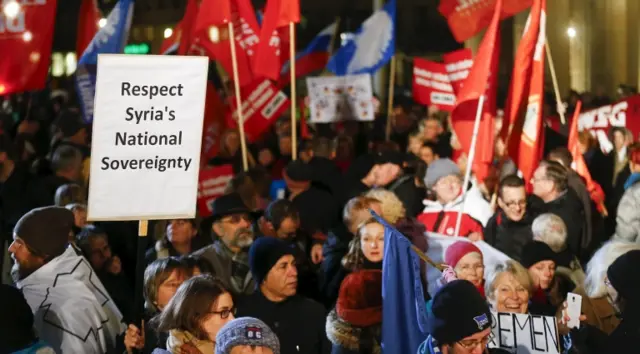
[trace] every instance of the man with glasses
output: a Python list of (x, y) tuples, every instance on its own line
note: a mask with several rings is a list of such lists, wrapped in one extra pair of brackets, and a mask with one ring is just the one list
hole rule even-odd
[(430, 335), (418, 350), (418, 354), (471, 354), (494, 353), (494, 351), (486, 348), (491, 336), (492, 318), (490, 310), (486, 300), (470, 282), (463, 280), (456, 280), (443, 286), (435, 296), (432, 303), (432, 314), (429, 318), (429, 329)]
[(555, 214), (561, 218), (567, 227), (567, 244), (571, 253), (576, 256), (584, 263), (589, 259), (589, 242), (583, 234), (583, 230), (586, 225), (586, 220), (583, 205), (575, 191), (568, 187), (568, 173), (566, 168), (556, 161), (544, 160), (535, 171), (531, 182), (533, 186), (533, 193), (543, 200), (544, 204), (543, 208), (543, 212)]
[(212, 228), (218, 238), (213, 244), (194, 253), (196, 257), (209, 262), (216, 276), (224, 282), (231, 291), (234, 296), (241, 294), (252, 294), (255, 289), (255, 284), (249, 271), (248, 258), (248, 250), (254, 240), (254, 234), (252, 223), (254, 218), (252, 212), (244, 203), (239, 194), (234, 193), (218, 197), (213, 204), (213, 212), (211, 216)]
[(498, 203), (499, 209), (489, 221), (484, 229), (484, 233), (485, 241), (495, 248), (501, 251), (514, 260), (520, 261), (520, 257), (524, 246), (534, 238), (531, 229), (532, 222), (538, 214), (538, 210), (541, 203), (537, 197), (533, 196), (527, 196), (525, 188), (525, 184), (524, 180), (516, 175), (509, 175), (501, 180), (498, 190)]

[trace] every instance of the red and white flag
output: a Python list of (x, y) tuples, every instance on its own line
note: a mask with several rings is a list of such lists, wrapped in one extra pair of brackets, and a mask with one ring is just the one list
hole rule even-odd
[(289, 58), (289, 27), (290, 23), (300, 23), (300, 9), (299, 0), (268, 0), (266, 6), (262, 28), (260, 35), (260, 44), (257, 51), (254, 63), (254, 71), (257, 76), (265, 77), (278, 82), (283, 65)]
[(99, 21), (101, 18), (101, 14), (96, 0), (82, 0), (79, 13), (77, 30), (76, 49), (77, 58), (80, 58), (91, 41), (99, 29)]
[(198, 188), (197, 204), (200, 217), (207, 217), (211, 215), (213, 211), (213, 201), (224, 194), (227, 185), (234, 175), (232, 165), (228, 164), (226, 165), (211, 167), (207, 167), (200, 170)]
[(56, 0), (46, 0), (23, 5), (15, 18), (10, 19), (0, 12), (0, 52), (2, 56), (0, 63), (0, 95), (35, 90), (40, 90), (45, 87), (47, 75), (49, 71), (56, 9)]
[[(439, 12), (446, 18), (452, 33), (454, 37), (458, 42), (462, 42), (477, 34), (489, 25), (492, 20), (497, 0), (442, 0), (438, 8)], [(504, 0), (501, 7), (500, 20), (505, 19), (525, 10), (531, 6), (533, 0)]]
[(457, 96), (457, 102), (451, 116), (452, 125), (463, 151), (468, 155), (472, 147), (471, 144), (474, 124), (480, 98), (485, 95), (480, 124), (472, 170), (479, 181), (483, 181), (489, 173), (489, 168), (493, 160), (494, 146), (494, 125), (498, 62), (499, 58), (499, 41), (500, 37), (499, 28), (502, 0), (497, 0), (492, 21), (481, 43), (468, 77)]
[(503, 137), (509, 136), (506, 142), (508, 154), (522, 173), (525, 180), (529, 182), (543, 154), (544, 142), (544, 130), (542, 117), (544, 92), (544, 66), (545, 44), (546, 0), (536, 0), (522, 41), (517, 51), (510, 93), (502, 131)]
[(413, 96), (415, 101), (425, 105), (432, 105), (441, 110), (447, 111), (451, 111), (455, 104), (455, 94), (444, 64), (418, 58), (414, 58), (413, 77)]
[(470, 48), (465, 48), (463, 49), (457, 50), (443, 55), (443, 61), (455, 94), (459, 93), (469, 74), (470, 70), (473, 65), (473, 54)]

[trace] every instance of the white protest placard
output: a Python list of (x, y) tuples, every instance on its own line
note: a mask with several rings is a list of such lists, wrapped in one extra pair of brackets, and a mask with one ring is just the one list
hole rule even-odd
[(503, 313), (498, 313), (492, 312), (492, 335), (488, 345), (489, 348), (499, 348), (514, 354), (535, 354), (540, 353), (559, 354), (559, 338), (556, 318), (552, 317), (523, 314)]
[[(470, 242), (467, 238), (446, 236), (428, 232), (425, 234), (428, 244), (428, 248), (427, 255), (434, 261), (439, 264), (444, 262), (444, 255), (447, 248), (454, 243), (458, 241)], [(508, 256), (483, 241), (473, 242), (479, 248), (483, 254), (485, 269), (485, 275), (497, 264), (510, 259)], [(439, 287), (437, 280), (441, 277), (442, 273), (434, 267), (428, 266), (426, 270), (426, 275), (429, 293), (434, 297)]]
[(310, 103), (310, 123), (327, 123), (346, 120), (369, 121), (374, 120), (375, 110), (373, 103), (373, 94), (371, 82), (371, 77), (368, 73), (359, 75), (354, 75), (330, 77), (311, 77), (307, 78), (307, 85)]
[(107, 55), (100, 55), (98, 59), (89, 189), (88, 220), (150, 220), (195, 217), (208, 65), (208, 57)]

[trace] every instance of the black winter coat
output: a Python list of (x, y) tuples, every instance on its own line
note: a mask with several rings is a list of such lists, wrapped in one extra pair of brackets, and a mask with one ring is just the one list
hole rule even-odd
[(343, 279), (350, 272), (342, 266), (341, 262), (343, 258), (348, 252), (350, 241), (353, 237), (342, 223), (331, 230), (328, 235), (328, 240), (323, 246), (323, 253), (324, 259), (322, 263), (319, 284), (321, 293), (324, 299), (324, 304), (326, 308), (333, 308), (338, 297), (339, 289)]
[(566, 225), (567, 229), (567, 244), (568, 248), (572, 254), (578, 256), (582, 262), (586, 264), (585, 259), (579, 257), (588, 253), (588, 248), (583, 247), (583, 230), (586, 224), (584, 211), (582, 202), (570, 187), (567, 191), (555, 200), (545, 204), (544, 211), (548, 213), (552, 213), (560, 217)]

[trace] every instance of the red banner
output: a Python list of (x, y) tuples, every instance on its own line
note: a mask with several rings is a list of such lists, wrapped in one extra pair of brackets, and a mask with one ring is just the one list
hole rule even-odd
[(101, 14), (96, 0), (82, 0), (79, 13), (77, 30), (76, 47), (76, 52), (77, 58), (81, 58), (83, 53), (97, 32), (99, 28), (98, 22), (101, 18)]
[(290, 42), (289, 27), (289, 23), (296, 23), (300, 22), (300, 13), (299, 0), (269, 0), (266, 5), (260, 38), (260, 44), (257, 51), (254, 63), (254, 71), (257, 76), (265, 77), (275, 81), (279, 81), (281, 70), (283, 65), (289, 58), (289, 46)]
[(2, 56), (0, 63), (0, 95), (33, 90), (39, 90), (45, 87), (50, 61), (53, 36), (53, 30), (56, 11), (56, 0), (39, 0), (27, 3), (23, 1), (17, 16), (11, 19), (5, 16), (4, 11), (0, 11), (0, 52)]
[(455, 95), (444, 64), (434, 62), (418, 58), (414, 58), (413, 77), (413, 94), (414, 100), (422, 104), (435, 106), (441, 110), (448, 111), (452, 111), (455, 104)]
[[(610, 152), (613, 148), (613, 143), (609, 138), (610, 129), (614, 127), (624, 127), (628, 129), (632, 132), (634, 139), (638, 139), (640, 132), (640, 95), (634, 95), (619, 101), (613, 104), (604, 106), (581, 113), (579, 117), (578, 126), (578, 131), (588, 130), (598, 139), (601, 149), (606, 153)], [(553, 117), (548, 119), (552, 128), (559, 132), (560, 124), (558, 117)]]
[[(489, 26), (493, 15), (497, 0), (442, 0), (438, 8), (439, 12), (447, 19), (449, 26), (454, 37), (458, 42), (462, 42), (479, 33), (480, 31)], [(533, 0), (504, 0), (501, 9), (500, 20), (505, 19), (525, 10), (531, 6)]]
[(200, 171), (199, 178), (197, 204), (200, 217), (209, 217), (212, 213), (212, 204), (217, 198), (223, 195), (227, 185), (234, 175), (232, 165), (225, 165), (201, 169)]
[(443, 56), (446, 72), (448, 73), (451, 84), (456, 95), (459, 93), (463, 85), (469, 74), (470, 70), (473, 65), (473, 54), (471, 49), (467, 48), (448, 53)]
[[(248, 142), (253, 142), (259, 138), (281, 115), (289, 106), (290, 102), (286, 95), (267, 79), (260, 79), (241, 89), (245, 135)], [(228, 114), (227, 120), (229, 127), (234, 128), (238, 126), (237, 121), (238, 121), (235, 96), (230, 99), (232, 103), (233, 115)]]

